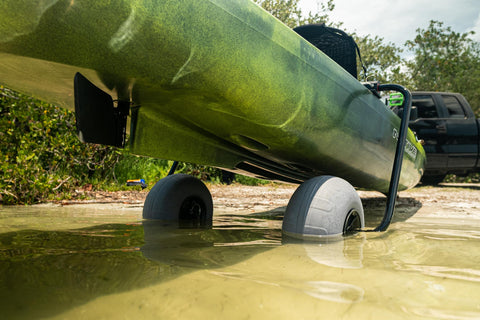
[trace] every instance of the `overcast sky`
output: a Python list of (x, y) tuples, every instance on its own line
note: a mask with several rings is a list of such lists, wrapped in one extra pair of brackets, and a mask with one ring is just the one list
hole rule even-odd
[[(359, 0), (334, 0), (335, 8), (329, 15), (333, 22), (344, 22), (343, 29), (347, 31), (353, 31), (362, 36), (369, 34), (373, 36), (377, 35), (384, 38), (385, 42), (392, 42), (401, 48), (407, 40), (413, 40), (416, 35), (416, 28), (427, 29), (430, 19), (444, 22), (445, 26), (451, 26), (454, 31), (461, 33), (472, 30), (477, 32), (472, 38), (480, 43), (480, 0)], [(306, 16), (309, 11), (316, 12), (319, 4), (327, 0), (299, 0), (300, 7)]]

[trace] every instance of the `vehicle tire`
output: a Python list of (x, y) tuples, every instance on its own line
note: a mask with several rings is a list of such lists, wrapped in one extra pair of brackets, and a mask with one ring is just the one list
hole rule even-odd
[(295, 191), (289, 202), (284, 216), (282, 228), (283, 233), (294, 238), (305, 239), (310, 239), (339, 236), (353, 232), (364, 227), (364, 215), (363, 208), (360, 197), (354, 188), (346, 181), (340, 178), (331, 176), (319, 176), (306, 181)]
[(422, 184), (427, 185), (436, 185), (440, 183), (444, 180), (446, 176), (444, 175), (426, 175), (428, 176), (423, 176), (421, 180)]
[(161, 179), (150, 191), (145, 200), (143, 211), (143, 218), (161, 220), (171, 222), (178, 222), (180, 226), (197, 227), (207, 227), (212, 225), (213, 209), (213, 201), (210, 193), (206, 186), (198, 179), (185, 174), (174, 174)]

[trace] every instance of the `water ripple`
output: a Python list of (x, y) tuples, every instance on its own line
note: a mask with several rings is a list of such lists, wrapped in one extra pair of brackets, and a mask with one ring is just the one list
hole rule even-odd
[(478, 282), (480, 282), (480, 270), (465, 268), (458, 268), (438, 266), (433, 266), (417, 265), (405, 264), (402, 269), (406, 271), (414, 271), (422, 273), (431, 276), (459, 280)]
[(345, 303), (354, 303), (362, 301), (364, 296), (364, 290), (357, 286), (349, 284), (327, 281), (312, 281), (307, 283), (311, 288), (311, 290), (307, 290), (304, 292), (313, 297), (318, 299), (336, 302)]
[(404, 308), (404, 311), (408, 313), (427, 318), (440, 319), (448, 319), (463, 320), (467, 320), (480, 319), (480, 313), (475, 311), (455, 310), (450, 310), (430, 308), (422, 308), (419, 307), (415, 308)]

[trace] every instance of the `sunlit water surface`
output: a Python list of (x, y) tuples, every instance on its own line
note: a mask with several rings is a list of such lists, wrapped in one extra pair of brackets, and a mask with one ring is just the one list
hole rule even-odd
[[(7, 319), (311, 319), (480, 319), (480, 220), (459, 218), (431, 219), (413, 216), (395, 220), (387, 233), (362, 233), (329, 243), (296, 243), (281, 237), (281, 219), (279, 215), (215, 212), (214, 227), (208, 230), (178, 229), (155, 223), (141, 222), (141, 208), (128, 208), (91, 205), (80, 207), (0, 207), (0, 318)], [(376, 212), (366, 212), (375, 221), (381, 218)]]

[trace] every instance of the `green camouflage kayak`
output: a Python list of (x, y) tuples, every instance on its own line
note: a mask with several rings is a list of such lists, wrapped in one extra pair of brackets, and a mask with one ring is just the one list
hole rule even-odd
[[(389, 185), (400, 119), (358, 81), (328, 57), (250, 0), (63, 0), (27, 1), (5, 0), (0, 3), (0, 84), (68, 108), (74, 108), (73, 78), (78, 71), (98, 87), (116, 98), (132, 101), (130, 133), (131, 153), (214, 166), (270, 179), (297, 182), (325, 174), (339, 176), (358, 187), (386, 192)], [(409, 130), (399, 189), (410, 188), (417, 184), (423, 172), (426, 153)]]

